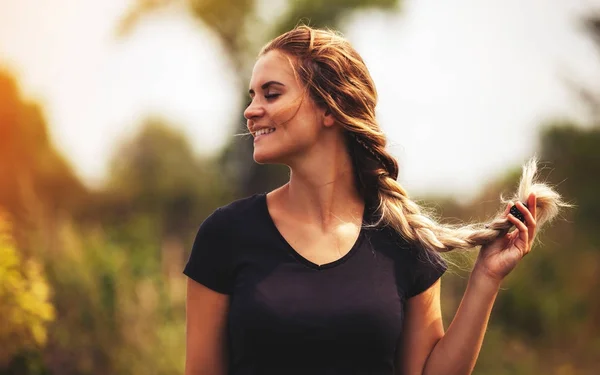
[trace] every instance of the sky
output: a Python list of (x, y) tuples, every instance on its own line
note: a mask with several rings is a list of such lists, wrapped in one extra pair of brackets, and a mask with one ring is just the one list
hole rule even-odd
[[(366, 60), (379, 92), (378, 118), (389, 139), (389, 149), (402, 166), (399, 180), (412, 195), (430, 194), (449, 195), (461, 200), (471, 199), (487, 182), (535, 154), (540, 126), (552, 118), (572, 118), (585, 122), (585, 108), (565, 83), (567, 79), (595, 88), (594, 83), (600, 82), (600, 57), (577, 23), (588, 8), (600, 8), (600, 0), (549, 1), (545, 0), (405, 0), (402, 11), (394, 14), (371, 11), (356, 13), (346, 20), (341, 30)], [(154, 114), (165, 118), (188, 136), (197, 153), (211, 156), (231, 139), (235, 123), (240, 117), (240, 87), (213, 34), (177, 6), (145, 17), (124, 39), (116, 36), (116, 27), (132, 2), (124, 0), (85, 1), (77, 0), (0, 0), (0, 64), (16, 75), (27, 98), (42, 103), (54, 143), (90, 187), (102, 184), (110, 158), (120, 142), (133, 135), (145, 118)]]

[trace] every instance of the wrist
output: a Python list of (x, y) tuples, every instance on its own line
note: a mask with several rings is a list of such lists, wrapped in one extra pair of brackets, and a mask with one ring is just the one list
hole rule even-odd
[(503, 278), (497, 276), (492, 274), (486, 269), (478, 264), (476, 264), (471, 273), (470, 279), (478, 285), (484, 286), (484, 287), (492, 289), (499, 289), (502, 282)]

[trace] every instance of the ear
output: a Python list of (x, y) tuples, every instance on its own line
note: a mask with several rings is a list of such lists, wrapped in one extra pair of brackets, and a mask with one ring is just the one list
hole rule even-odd
[(329, 127), (333, 126), (335, 123), (335, 119), (332, 113), (329, 108), (327, 108), (324, 113), (323, 122), (324, 126)]

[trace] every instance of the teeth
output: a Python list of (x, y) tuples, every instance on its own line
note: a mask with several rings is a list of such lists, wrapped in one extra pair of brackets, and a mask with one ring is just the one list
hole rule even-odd
[(276, 130), (273, 128), (263, 128), (265, 129), (261, 129), (255, 132), (255, 136), (258, 136), (274, 132)]

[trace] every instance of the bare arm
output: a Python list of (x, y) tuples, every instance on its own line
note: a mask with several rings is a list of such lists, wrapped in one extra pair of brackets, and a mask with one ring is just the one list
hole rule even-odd
[(400, 356), (402, 375), (438, 375), (471, 374), (480, 351), (492, 308), (499, 289), (499, 282), (491, 279), (478, 272), (472, 272), (465, 294), (455, 316), (446, 333), (444, 334), (441, 316), (440, 301), (440, 290), (439, 281), (427, 291), (408, 300), (404, 335), (402, 348)]
[(439, 280), (427, 290), (422, 293), (407, 300), (406, 305), (402, 337), (398, 344), (397, 355), (397, 375), (421, 375), (428, 359), (435, 346), (444, 335), (444, 331), (441, 314), (440, 301), (440, 289), (441, 281)]
[(431, 353), (424, 370), (423, 375), (450, 374), (471, 374), (476, 363), (481, 348), (493, 305), (498, 292), (500, 283), (485, 276), (478, 272), (472, 272), (465, 293), (456, 314), (445, 335), (439, 341)]
[(229, 307), (229, 296), (216, 292), (193, 280), (188, 278), (187, 285), (186, 316), (186, 352), (185, 375), (223, 375), (227, 374), (226, 322), (227, 311)]

